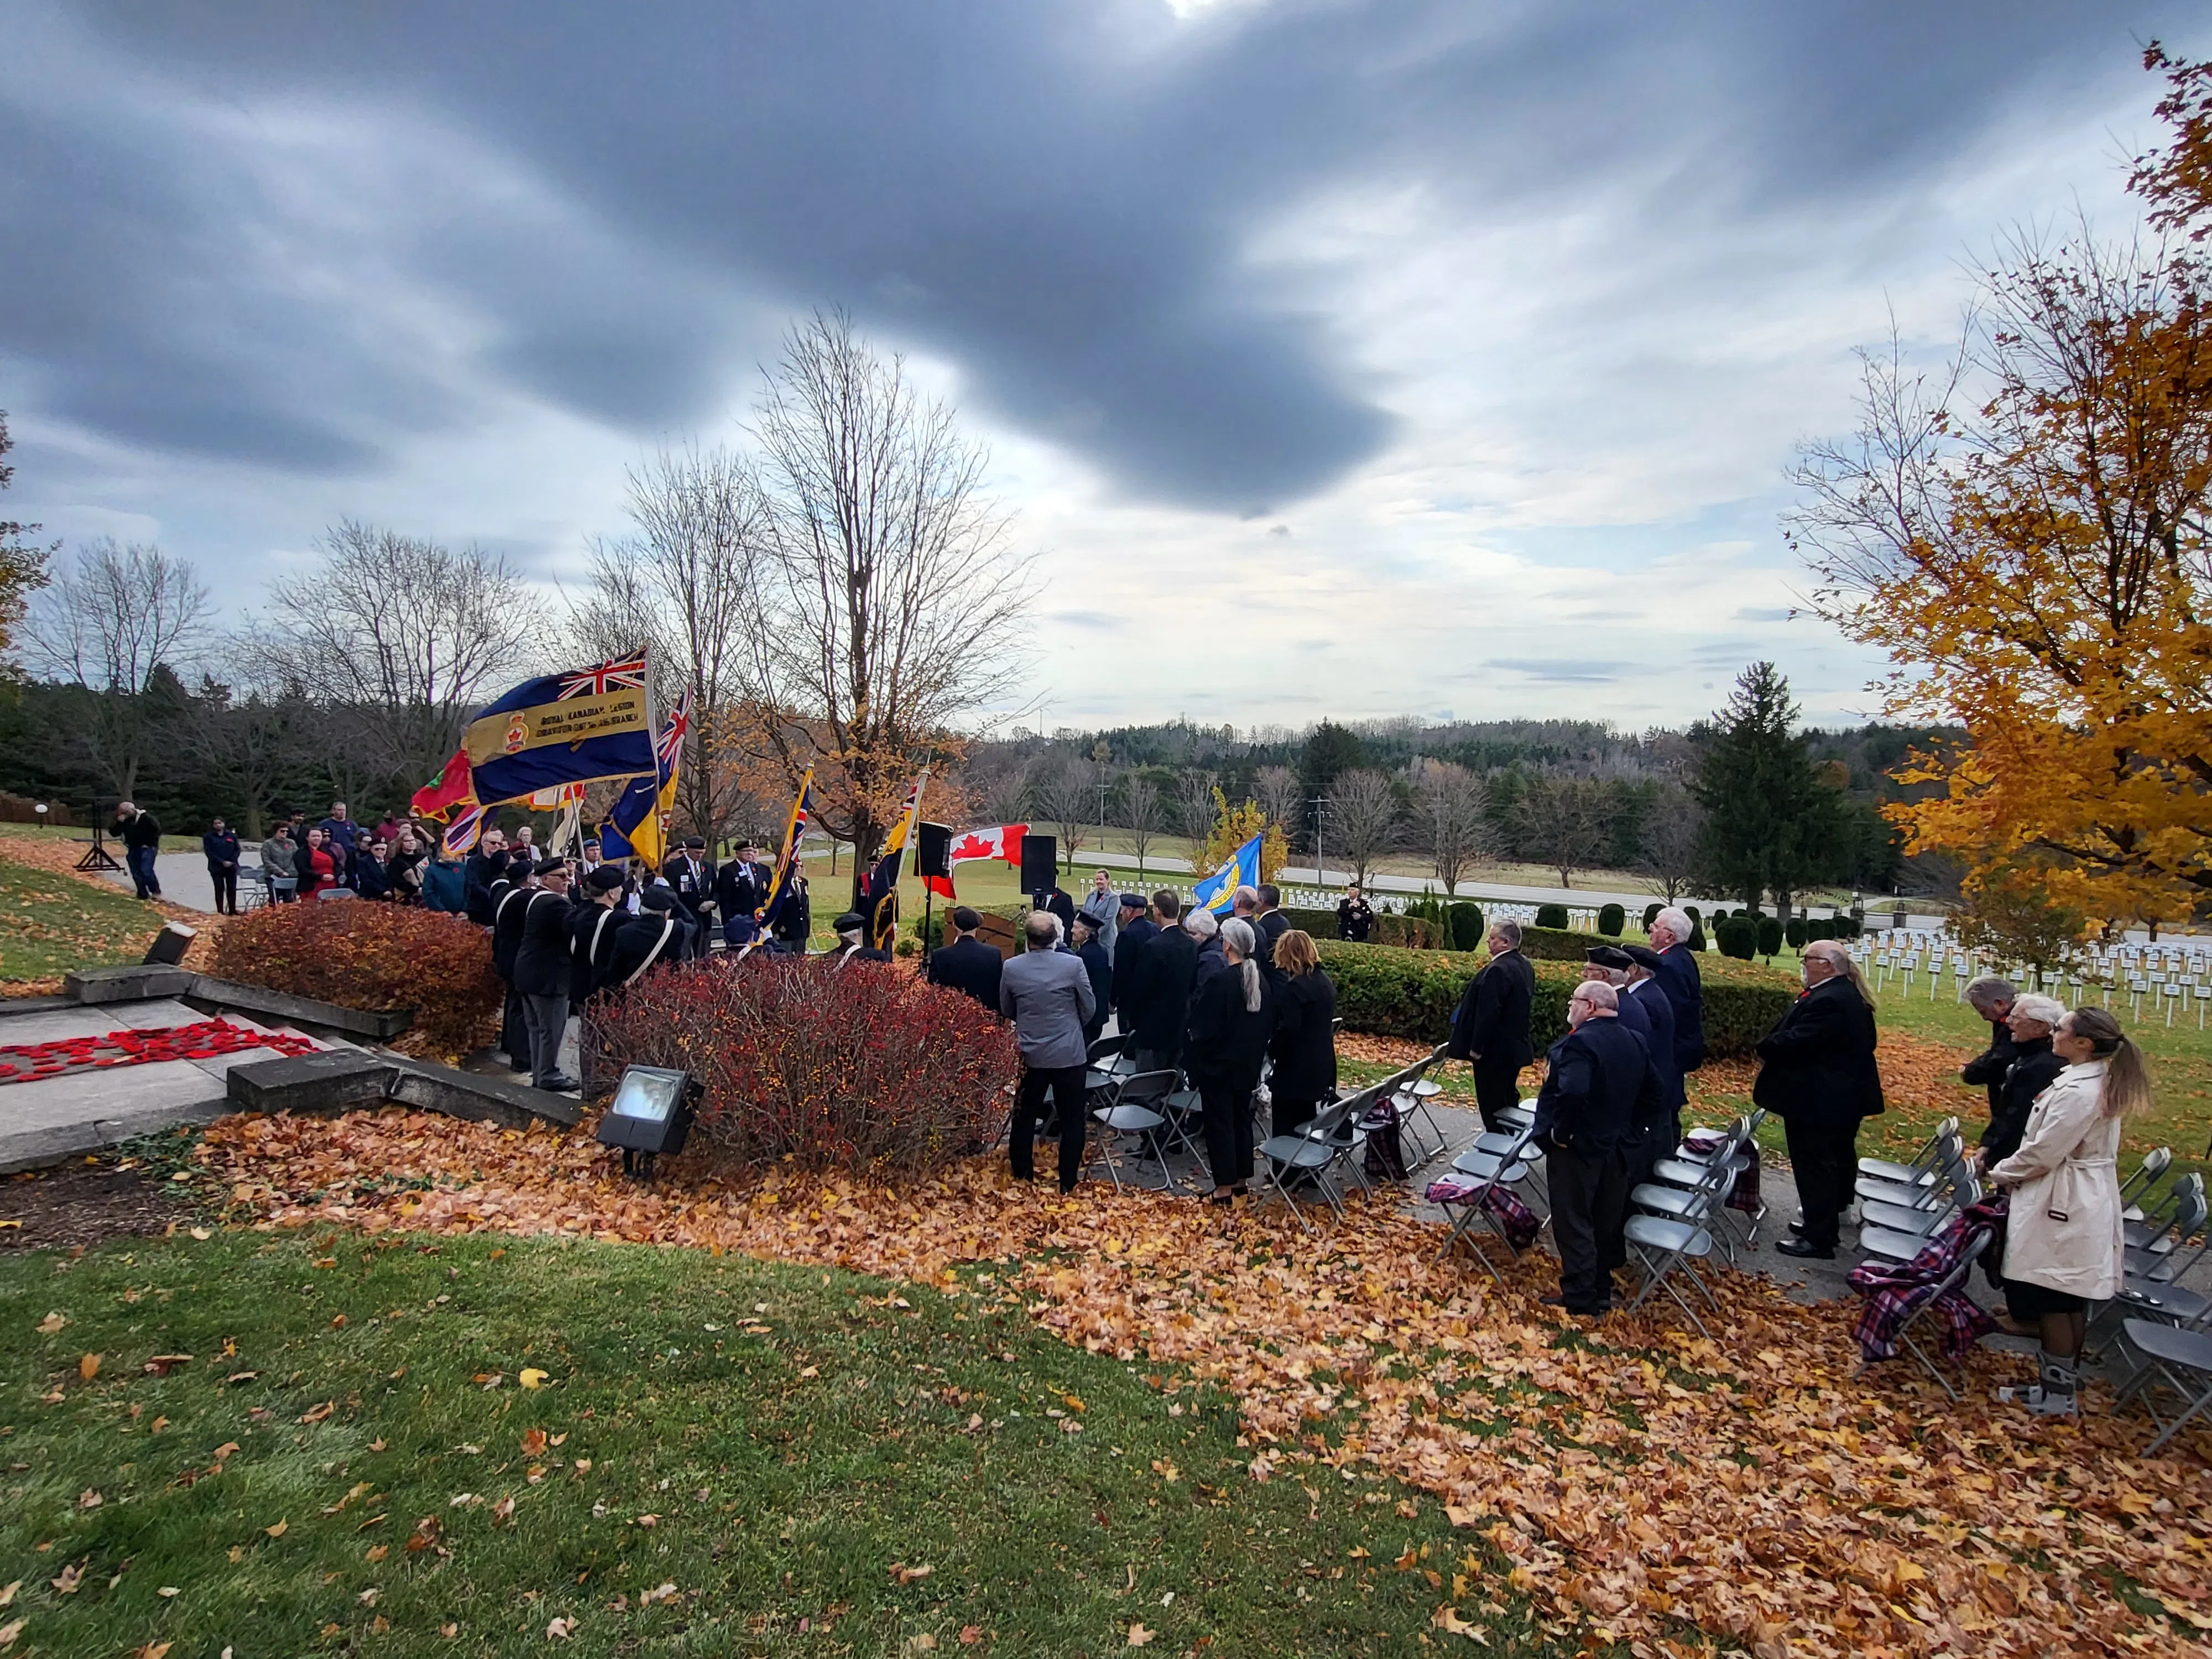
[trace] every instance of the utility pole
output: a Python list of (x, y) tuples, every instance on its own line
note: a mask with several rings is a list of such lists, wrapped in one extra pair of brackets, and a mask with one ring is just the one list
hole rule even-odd
[(1315, 834), (1315, 876), (1316, 886), (1325, 886), (1323, 870), (1323, 829), (1325, 822), (1326, 798), (1322, 795), (1312, 798), (1309, 803), (1314, 810)]

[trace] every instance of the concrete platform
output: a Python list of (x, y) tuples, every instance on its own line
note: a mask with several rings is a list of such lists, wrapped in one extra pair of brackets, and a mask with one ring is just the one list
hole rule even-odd
[[(210, 1121), (228, 1110), (227, 1078), (233, 1066), (267, 1056), (267, 1050), (246, 1050), (236, 1054), (83, 1071), (35, 1081), (0, 1085), (0, 1174), (48, 1165), (167, 1128)], [(21, 1007), (0, 1000), (0, 1046), (24, 1046), (106, 1035), (118, 1030), (149, 1030), (204, 1023), (209, 1015), (173, 997), (66, 1008)], [(301, 1033), (233, 1017), (230, 1023), (296, 1036)]]

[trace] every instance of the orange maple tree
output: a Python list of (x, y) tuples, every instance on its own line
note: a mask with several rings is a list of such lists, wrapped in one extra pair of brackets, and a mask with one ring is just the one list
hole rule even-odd
[(2178, 140), (2138, 162), (2130, 186), (2153, 206), (2153, 234), (2121, 246), (2098, 242), (2087, 228), (2053, 244), (2018, 237), (2001, 248), (1959, 354), (1944, 374), (1915, 371), (1899, 348), (1866, 356), (1860, 430), (1851, 441), (1809, 447), (1796, 474), (1806, 500), (1791, 520), (1792, 538), (1820, 577), (1818, 605), (1850, 635), (1888, 654), (1887, 704), (1895, 714), (1963, 725), (1970, 742), (1915, 755), (1899, 777), (1938, 788), (1891, 809), (1916, 851), (1946, 850), (1980, 869), (2027, 870), (2053, 902), (2097, 916), (2171, 920), (2212, 898), (2212, 270), (2191, 240), (2211, 219), (2212, 70), (2169, 59), (2154, 46), (2146, 62), (2168, 74), (2170, 94), (2159, 108)]

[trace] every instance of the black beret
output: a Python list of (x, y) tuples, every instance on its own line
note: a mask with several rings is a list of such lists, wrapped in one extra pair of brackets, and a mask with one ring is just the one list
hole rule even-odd
[(1141, 910), (1146, 908), (1148, 902), (1144, 896), (1135, 893), (1123, 892), (1118, 896), (1120, 906), (1124, 908), (1133, 908)]
[(609, 892), (621, 890), (626, 884), (626, 878), (623, 870), (617, 866), (603, 864), (593, 870), (586, 878), (588, 886), (599, 892)]
[(834, 930), (842, 933), (862, 930), (866, 925), (866, 918), (858, 912), (848, 911), (839, 916), (833, 924)]
[(1612, 969), (1626, 969), (1633, 965), (1632, 959), (1625, 950), (1618, 946), (1606, 945), (1591, 948), (1586, 951), (1586, 961)]
[(642, 908), (658, 912), (673, 911), (677, 907), (673, 894), (666, 887), (650, 887), (642, 893), (641, 902)]
[(703, 836), (693, 836), (686, 838), (683, 844), (686, 849), (702, 849), (707, 846)]
[(951, 919), (954, 925), (963, 932), (973, 932), (980, 927), (981, 919), (979, 914), (970, 907), (960, 906), (951, 911)]

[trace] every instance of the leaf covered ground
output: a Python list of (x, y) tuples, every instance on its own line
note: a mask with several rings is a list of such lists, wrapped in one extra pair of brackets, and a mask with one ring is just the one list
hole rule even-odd
[[(188, 1218), (172, 1237), (0, 1259), (0, 1653), (186, 1659), (313, 1655), (1018, 1655), (1359, 1653), (1413, 1650), (1480, 1548), (1379, 1470), (1340, 1488), (1249, 1481), (1234, 1405), (1217, 1389), (1153, 1387), (1135, 1365), (1069, 1348), (988, 1291), (954, 1298), (840, 1270), (588, 1241), (193, 1228)], [(1457, 1602), (1492, 1653), (1571, 1653), (1531, 1625), (1528, 1599), (1489, 1587)]]
[[(1241, 1414), (1244, 1478), (1299, 1491), (1390, 1475), (1442, 1498), (1467, 1541), (1550, 1620), (1655, 1654), (1690, 1624), (1766, 1655), (2212, 1653), (2212, 1430), (2185, 1437), (2156, 1465), (2139, 1461), (2142, 1420), (2112, 1419), (2098, 1387), (2080, 1425), (2037, 1425), (1987, 1395), (2022, 1370), (2016, 1355), (1973, 1355), (1958, 1407), (1898, 1370), (1854, 1382), (1848, 1307), (1795, 1305), (1767, 1282), (1719, 1273), (1722, 1341), (1705, 1341), (1668, 1316), (1617, 1317), (1588, 1332), (1565, 1326), (1535, 1299), (1553, 1285), (1547, 1262), (1524, 1261), (1501, 1289), (1461, 1261), (1437, 1261), (1437, 1231), (1382, 1203), (1356, 1203), (1345, 1224), (1304, 1234), (1278, 1210), (1224, 1220), (1207, 1206), (1087, 1186), (1071, 1200), (1013, 1187), (986, 1163), (900, 1190), (803, 1178), (728, 1188), (706, 1178), (640, 1190), (581, 1134), (503, 1133), (393, 1110), (325, 1121), (235, 1118), (212, 1126), (193, 1155), (237, 1220), (274, 1228), (342, 1224), (368, 1233), (540, 1235), (687, 1246), (903, 1279), (977, 1318), (1018, 1311), (1078, 1348), (1137, 1367), (1170, 1398), (1192, 1383), (1224, 1389)], [(1472, 1577), (1436, 1613), (1472, 1620), (1486, 1583)]]

